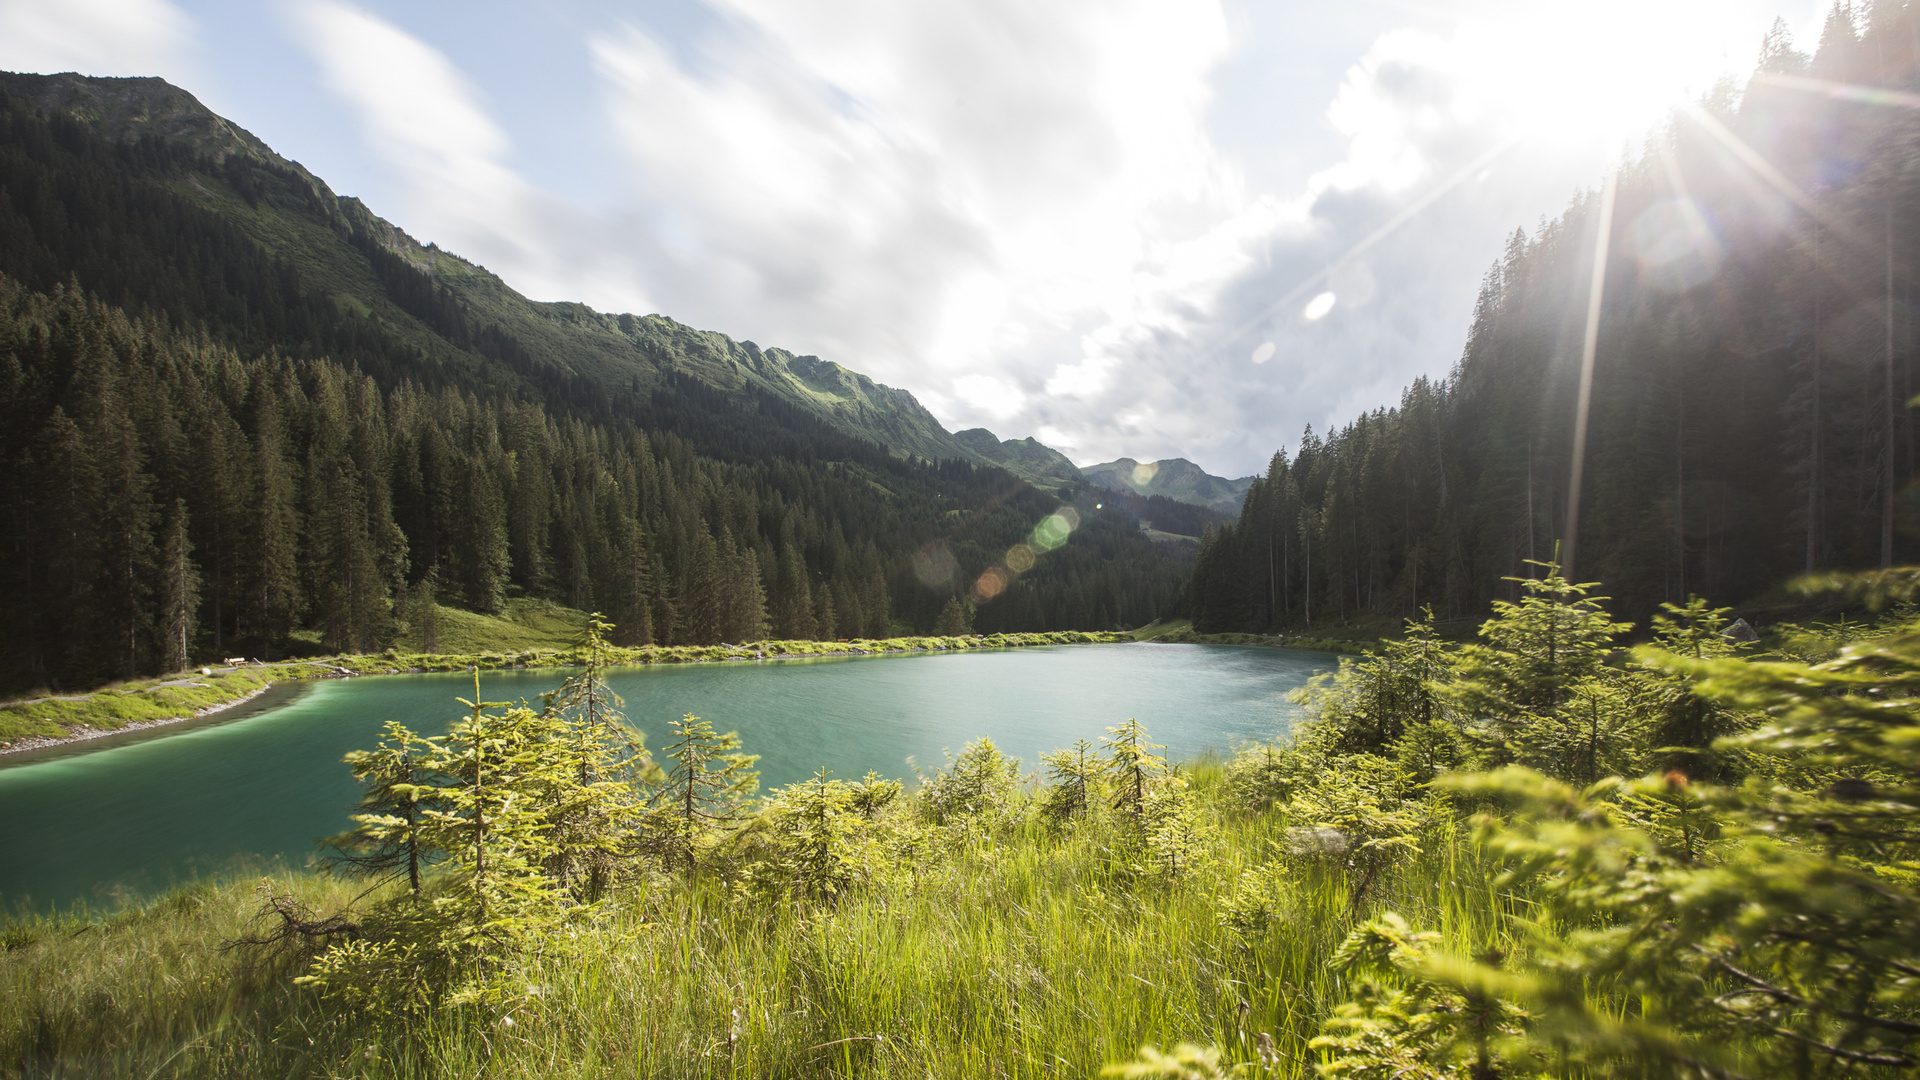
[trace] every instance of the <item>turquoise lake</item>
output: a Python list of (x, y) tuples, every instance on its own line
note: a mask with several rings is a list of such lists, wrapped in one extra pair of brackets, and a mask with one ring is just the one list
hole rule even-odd
[[(1129, 643), (920, 655), (620, 668), (608, 676), (632, 723), (658, 747), (669, 719), (690, 712), (741, 735), (747, 752), (760, 754), (761, 791), (804, 779), (822, 766), (847, 779), (873, 772), (910, 779), (914, 762), (928, 771), (983, 734), (1032, 769), (1043, 752), (1099, 737), (1110, 724), (1137, 717), (1177, 761), (1288, 733), (1298, 710), (1286, 696), (1336, 660), (1323, 654), (1243, 647)], [(358, 789), (340, 758), (350, 750), (372, 746), (389, 718), (435, 734), (461, 711), (454, 697), (472, 695), (471, 674), (369, 677), (317, 682), (279, 692), (291, 699), (237, 719), (128, 743), (0, 767), (0, 907), (111, 902), (261, 859), (304, 864), (318, 839), (345, 829)], [(565, 679), (564, 669), (482, 673), (481, 687), (488, 700), (533, 700)]]

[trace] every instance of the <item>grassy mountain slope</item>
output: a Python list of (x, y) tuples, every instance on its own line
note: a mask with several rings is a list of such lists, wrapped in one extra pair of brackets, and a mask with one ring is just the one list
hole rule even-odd
[(1216, 510), (1229, 515), (1237, 514), (1253, 477), (1230, 479), (1213, 476), (1185, 458), (1165, 459), (1149, 463), (1142, 463), (1130, 458), (1120, 459), (1087, 467), (1080, 471), (1090, 480), (1112, 491), (1128, 491), (1145, 496), (1160, 495), (1170, 499)]
[[(414, 351), (417, 365), (481, 384), (543, 387), (577, 404), (602, 404), (649, 391), (677, 372), (727, 392), (756, 387), (821, 418), (845, 433), (931, 460), (956, 458), (990, 464), (952, 437), (909, 392), (884, 386), (831, 362), (687, 327), (663, 316), (606, 315), (579, 303), (532, 302), (485, 268), (408, 235), (353, 198), (337, 196), (321, 178), (276, 154), (262, 141), (206, 109), (192, 95), (157, 78), (121, 79), (0, 73), (0, 91), (127, 145), (149, 140), (191, 152), (200, 166), (157, 178), (170, 192), (236, 227), (266, 254), (291, 266), (305, 285), (400, 349)], [(242, 339), (258, 334), (243, 294), (237, 303), (215, 304), (209, 315), (238, 325)]]
[(1032, 438), (1001, 440), (992, 432), (982, 427), (956, 432), (953, 438), (978, 458), (996, 464), (1037, 487), (1055, 489), (1078, 484), (1084, 480), (1080, 470), (1064, 455)]

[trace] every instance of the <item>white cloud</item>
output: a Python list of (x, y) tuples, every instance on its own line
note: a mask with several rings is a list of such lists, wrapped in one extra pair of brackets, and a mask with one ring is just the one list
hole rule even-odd
[(0, 69), (46, 73), (72, 71), (101, 76), (165, 76), (179, 82), (190, 67), (192, 21), (179, 8), (165, 0), (0, 0)]
[(1004, 380), (988, 375), (976, 373), (959, 376), (951, 382), (953, 394), (979, 412), (995, 419), (1005, 419), (1020, 413), (1026, 403), (1026, 396), (1019, 388)]
[(637, 169), (645, 246), (665, 259), (647, 268), (649, 291), (681, 318), (834, 357), (886, 381), (911, 386), (955, 425), (1011, 417), (1009, 401), (1034, 406), (1037, 392), (1090, 394), (1109, 382), (1107, 350), (1176, 325), (1228, 271), (1247, 265), (1246, 239), (1267, 229), (1272, 210), (1250, 201), (1236, 170), (1210, 144), (1201, 121), (1212, 96), (1207, 76), (1227, 48), (1226, 22), (1215, 0), (1028, 3), (1010, 0), (904, 8), (877, 0), (724, 0), (730, 30), (705, 42), (701, 63), (690, 68), (644, 31), (630, 26), (593, 40), (614, 130)]
[(326, 86), (357, 113), (367, 142), (401, 180), (402, 206), (375, 210), (408, 223), (410, 232), (500, 271), (511, 270), (514, 286), (539, 298), (605, 301), (618, 294), (594, 274), (606, 255), (593, 250), (597, 229), (562, 203), (536, 190), (508, 164), (512, 148), (505, 132), (488, 114), (482, 92), (441, 52), (388, 21), (339, 0), (307, 0), (290, 11), (298, 39), (318, 63)]
[[(642, 26), (614, 23), (584, 41), (606, 123), (580, 126), (629, 165), (619, 206), (589, 212), (536, 191), (513, 166), (514, 149), (475, 85), (435, 48), (343, 0), (304, 0), (296, 15), (301, 39), (405, 186), (399, 213), (414, 231), (495, 267), (529, 293), (646, 312), (830, 358), (915, 393), (953, 428), (988, 422), (1004, 437), (1034, 432), (1082, 460), (1189, 456), (1230, 475), (1260, 466), (1307, 421), (1321, 427), (1390, 401), (1417, 374), (1443, 374), (1458, 353), (1478, 279), (1513, 227), (1556, 212), (1672, 101), (1747, 63), (1773, 12), (1757, 0), (1459, 1), (1438, 17), (1381, 35), (1327, 94), (1326, 122), (1345, 149), (1294, 191), (1257, 191), (1208, 135), (1216, 72), (1230, 48), (1278, 53), (1275, 41), (1232, 41), (1221, 0), (990, 0), (915, 6), (880, 0), (710, 0), (704, 36), (667, 42)], [(1306, 318), (1307, 304), (1323, 292), (1339, 298)], [(1480, 154), (1520, 140), (1490, 163)]]

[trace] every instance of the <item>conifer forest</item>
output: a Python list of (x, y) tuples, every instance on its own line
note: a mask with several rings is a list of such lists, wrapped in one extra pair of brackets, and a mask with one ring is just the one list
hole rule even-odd
[[(1180, 458), (1082, 467), (1034, 439), (945, 430), (914, 397), (824, 360), (647, 317), (526, 299), (484, 268), (410, 236), (162, 80), (0, 74), (0, 686), (0, 915), (0, 1079), (1105, 1077), (1123, 1080), (1883, 1080), (1920, 1074), (1920, 118), (1920, 0), (1840, 1), (1804, 50), (1777, 21), (1751, 74), (1693, 99), (1558, 216), (1513, 233), (1483, 281), (1457, 364), (1378, 408), (1277, 449), (1234, 516), (1220, 512), (1240, 486)], [(149, 864), (48, 900), (5, 874), (10, 854), (81, 864), (89, 807), (116, 831), (138, 816), (214, 835), (158, 881)], [(318, 791), (332, 824), (297, 832), (298, 856), (220, 830)], [(153, 761), (228, 779), (130, 813), (110, 801), (133, 778), (193, 787)], [(525, 605), (566, 613), (571, 643), (485, 640)], [(212, 715), (273, 691), (253, 715)], [(434, 637), (461, 618), (461, 649)]]
[[(314, 182), (287, 167), (208, 157), (152, 138), (123, 144), (10, 96), (0, 101), (0, 400), (5, 415), (6, 584), (0, 590), (0, 682), (15, 688), (89, 686), (239, 653), (272, 660), (304, 646), (290, 634), (312, 630), (308, 649), (360, 653), (387, 647), (413, 604), (438, 601), (492, 613), (510, 595), (540, 597), (612, 617), (624, 644), (870, 637), (930, 631), (949, 601), (978, 612), (968, 628), (982, 632), (1137, 627), (1178, 603), (1185, 570), (1141, 536), (1126, 505), (1081, 492), (1043, 493), (990, 465), (898, 455), (750, 386), (725, 390), (671, 367), (620, 381), (537, 360), (496, 322), (480, 327), (449, 291), (368, 238), (367, 222), (326, 219)], [(296, 237), (359, 270), (392, 317), (361, 316), (317, 286), (291, 257), (276, 257), (239, 225), (175, 192), (179, 184), (218, 183), (235, 203), (284, 201), (283, 217), (321, 237)], [(983, 593), (979, 577), (1063, 503), (1079, 523), (1065, 543)], [(607, 331), (640, 357), (684, 347), (625, 316)]]
[[(1798, 572), (1910, 564), (1920, 553), (1913, 410), (1915, 268), (1920, 266), (1920, 186), (1911, 165), (1920, 128), (1913, 113), (1809, 91), (1800, 83), (1882, 85), (1915, 63), (1914, 13), (1904, 5), (1872, 4), (1869, 11), (1837, 6), (1811, 58), (1776, 32), (1752, 81), (1679, 112), (1618, 175), (1597, 340), (1574, 573), (1605, 582), (1621, 614), (1637, 619), (1692, 594), (1752, 603)], [(1217, 531), (1196, 566), (1191, 611), (1198, 629), (1254, 631), (1433, 608), (1442, 618), (1475, 616), (1566, 536), (1582, 349), (1602, 192), (1590, 191), (1532, 233), (1516, 232), (1483, 283), (1466, 344), (1450, 375), (1409, 385), (1400, 400), (1276, 453), (1233, 526)], [(1701, 241), (1673, 252), (1648, 246), (1672, 214)], [(1751, 154), (1778, 167), (1756, 174)]]

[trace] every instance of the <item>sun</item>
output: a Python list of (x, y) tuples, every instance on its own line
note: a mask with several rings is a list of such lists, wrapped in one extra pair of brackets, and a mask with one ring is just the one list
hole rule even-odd
[(1503, 5), (1462, 21), (1448, 51), (1458, 79), (1454, 105), (1460, 119), (1494, 118), (1535, 144), (1615, 150), (1652, 134), (1679, 107), (1707, 95), (1721, 79), (1742, 77), (1757, 59), (1761, 37), (1772, 18), (1758, 4), (1733, 0), (1611, 0), (1604, 2), (1555, 2)]

